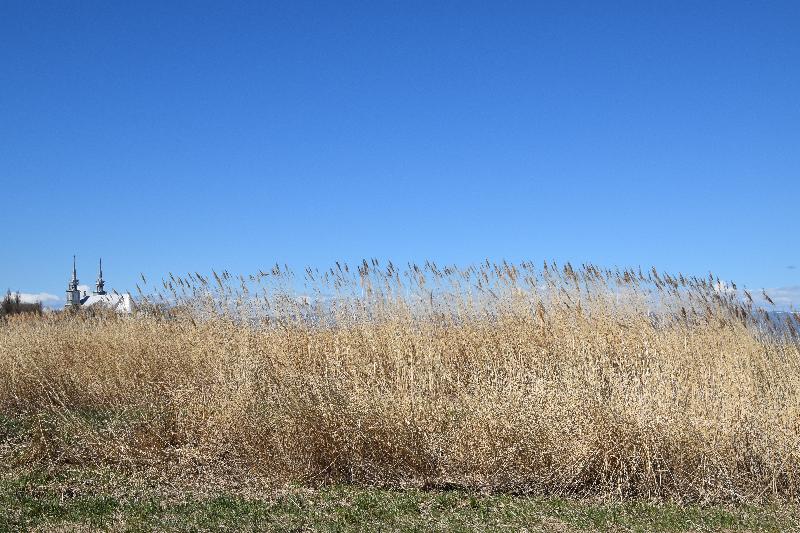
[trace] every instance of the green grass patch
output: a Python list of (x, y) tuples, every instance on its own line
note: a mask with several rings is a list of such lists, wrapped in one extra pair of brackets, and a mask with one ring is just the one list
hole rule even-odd
[(787, 531), (800, 529), (799, 508), (775, 505), (728, 507), (625, 502), (617, 503), (496, 494), (490, 495), (455, 490), (429, 491), (415, 489), (393, 490), (347, 485), (326, 487), (318, 490), (293, 489), (259, 493), (216, 490), (212, 487), (179, 489), (155, 484), (129, 483), (118, 473), (75, 470), (58, 473), (7, 473), (0, 481), (0, 531), (39, 530), (189, 531), (222, 530), (253, 531), (521, 531), (742, 531)]

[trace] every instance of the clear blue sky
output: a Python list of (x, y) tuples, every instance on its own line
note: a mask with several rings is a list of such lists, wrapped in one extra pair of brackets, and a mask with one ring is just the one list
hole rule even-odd
[(215, 268), (248, 274), (278, 261), (299, 267), (370, 258), (466, 263), (483, 259), (589, 261), (605, 266), (649, 266), (701, 275), (712, 272), (751, 287), (800, 288), (800, 2), (315, 2), (45, 2), (5, 1), (0, 6), (0, 179), (6, 204), (0, 229), (2, 289), (51, 293), (63, 300), (73, 252), (78, 254), (81, 283), (92, 284), (97, 257), (103, 255), (110, 287), (131, 289), (140, 271), (151, 276)]

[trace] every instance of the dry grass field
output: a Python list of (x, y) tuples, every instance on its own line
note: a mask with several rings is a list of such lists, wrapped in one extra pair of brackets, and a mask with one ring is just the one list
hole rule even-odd
[(40, 468), (113, 469), (131, 476), (196, 480), (223, 485), (247, 478), (271, 486), (319, 487), (347, 483), (377, 487), (460, 488), (540, 496), (732, 504), (797, 501), (800, 490), (800, 350), (797, 315), (785, 314), (780, 324), (753, 302), (753, 295), (709, 276), (701, 279), (641, 270), (604, 270), (591, 265), (482, 264), (466, 268), (413, 265), (402, 268), (372, 260), (353, 268), (342, 265), (296, 275), (280, 267), (245, 278), (227, 274), (173, 276), (155, 287), (142, 280), (139, 312), (132, 317), (105, 313), (57, 313), (36, 317), (8, 316), (0, 326), (0, 461), (16, 472)]

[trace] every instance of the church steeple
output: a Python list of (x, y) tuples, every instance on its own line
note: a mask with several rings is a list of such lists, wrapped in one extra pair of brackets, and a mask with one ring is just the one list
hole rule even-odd
[(73, 291), (74, 290), (78, 290), (78, 285), (79, 281), (77, 277), (76, 268), (76, 257), (77, 256), (73, 255), (73, 267), (72, 278), (69, 284), (69, 290)]
[(96, 287), (95, 294), (102, 295), (106, 294), (104, 288), (104, 284), (102, 268), (102, 258), (100, 258), (99, 268), (99, 272), (98, 277), (96, 283)]
[(68, 288), (66, 292), (66, 307), (79, 307), (80, 305), (81, 295), (78, 287), (79, 281), (77, 277), (76, 266), (76, 258), (73, 254), (73, 265), (72, 278), (68, 285)]

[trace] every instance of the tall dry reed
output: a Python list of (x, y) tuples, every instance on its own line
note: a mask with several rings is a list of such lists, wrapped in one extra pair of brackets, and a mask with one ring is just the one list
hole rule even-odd
[(800, 487), (800, 351), (796, 316), (764, 313), (750, 294), (712, 278), (688, 278), (651, 271), (605, 270), (589, 265), (482, 264), (466, 268), (410, 265), (402, 269), (373, 260), (354, 268), (338, 264), (327, 272), (308, 269), (299, 277), (280, 267), (245, 278), (227, 274), (171, 276), (155, 289), (142, 285), (139, 312), (130, 317), (107, 313), (50, 314), (42, 318), (8, 317), (0, 326), (0, 460), (14, 466), (49, 465), (112, 466), (134, 472), (172, 471), (184, 475), (256, 475), (276, 483), (362, 482), (387, 485), (442, 484), (536, 493), (679, 499), (686, 501), (750, 501), (768, 498), (797, 499)]

